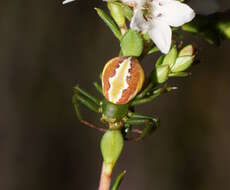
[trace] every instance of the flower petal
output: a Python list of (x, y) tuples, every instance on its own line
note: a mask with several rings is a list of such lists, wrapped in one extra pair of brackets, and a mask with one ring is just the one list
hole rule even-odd
[(149, 27), (149, 24), (151, 23), (149, 23), (144, 19), (143, 14), (142, 12), (141, 7), (136, 7), (138, 8), (134, 9), (134, 13), (130, 23), (130, 28), (134, 29), (138, 31), (144, 31), (142, 32), (148, 31)]
[(195, 12), (187, 5), (176, 0), (159, 0), (159, 11), (161, 14), (162, 15), (158, 18), (166, 22), (168, 25), (176, 27), (182, 26), (184, 24), (191, 21), (195, 16)]
[(171, 42), (172, 32), (170, 27), (164, 22), (160, 20), (156, 19), (155, 18), (152, 22), (152, 27), (150, 31), (149, 29), (149, 34), (151, 38), (156, 45), (160, 50), (162, 53), (167, 54), (169, 51), (171, 46)]

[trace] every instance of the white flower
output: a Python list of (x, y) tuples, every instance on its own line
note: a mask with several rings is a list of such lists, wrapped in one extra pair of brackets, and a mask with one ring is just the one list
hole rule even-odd
[(131, 21), (130, 27), (138, 31), (148, 32), (149, 36), (160, 50), (163, 53), (167, 54), (170, 51), (172, 32), (170, 26), (177, 27), (181, 26), (186, 23), (191, 21), (195, 16), (195, 12), (187, 5), (176, 0), (123, 0), (123, 2), (129, 5), (134, 7), (134, 14)]

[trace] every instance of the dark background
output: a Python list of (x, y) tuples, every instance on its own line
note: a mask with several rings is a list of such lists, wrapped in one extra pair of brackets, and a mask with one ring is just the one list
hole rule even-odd
[[(84, 126), (76, 119), (71, 101), (72, 87), (76, 84), (96, 94), (91, 82), (98, 80), (98, 75), (107, 60), (117, 55), (119, 44), (93, 10), (94, 6), (103, 7), (103, 2), (94, 0), (83, 0), (64, 6), (57, 0), (41, 0), (37, 1), (13, 0), (0, 2), (0, 148), (0, 190), (7, 190), (89, 190), (97, 188), (102, 161), (99, 148), (101, 134)], [(221, 47), (211, 46), (199, 38), (188, 35), (186, 41), (193, 42), (199, 47), (201, 63), (192, 68), (192, 77), (171, 81), (179, 86), (179, 90), (170, 94), (162, 96), (150, 105), (140, 107), (139, 112), (157, 115), (162, 119), (161, 127), (150, 137), (143, 142), (137, 143), (128, 142), (116, 168), (115, 174), (126, 168), (128, 172), (120, 189), (135, 190), (147, 189), (164, 190), (225, 190), (230, 189), (230, 141), (229, 110), (230, 86), (229, 63), (230, 42), (224, 42)], [(198, 12), (208, 13), (214, 7), (209, 0), (202, 1), (202, 7), (199, 6), (199, 1), (190, 1), (191, 5)], [(218, 2), (220, 10), (230, 9), (230, 0), (223, 0)], [(153, 68), (155, 58), (150, 57), (143, 62), (145, 69)], [(97, 123), (98, 116), (84, 109), (85, 116), (90, 120)]]

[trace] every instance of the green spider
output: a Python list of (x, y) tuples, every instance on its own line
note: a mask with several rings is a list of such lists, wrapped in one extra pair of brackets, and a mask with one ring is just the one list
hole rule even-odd
[[(92, 128), (94, 128), (105, 133), (106, 129), (105, 128), (97, 127), (89, 122), (84, 120), (80, 112), (80, 103), (92, 111), (101, 114), (101, 119), (102, 123), (107, 125), (111, 129), (121, 129), (124, 139), (137, 141), (143, 139), (147, 135), (154, 131), (159, 125), (159, 119), (154, 117), (147, 116), (139, 114), (134, 112), (136, 106), (153, 101), (157, 97), (162, 93), (170, 91), (174, 89), (174, 87), (169, 87), (166, 85), (162, 87), (156, 89), (154, 84), (150, 79), (147, 85), (141, 92), (142, 85), (144, 81), (144, 74), (142, 68), (139, 63), (138, 60), (132, 57), (118, 57), (109, 61), (106, 65), (103, 71), (102, 76), (102, 86), (95, 82), (94, 85), (98, 92), (104, 96), (104, 99), (100, 100), (100, 99), (90, 94), (78, 86), (74, 87), (73, 103), (78, 119), (84, 124)], [(136, 134), (135, 137), (128, 138), (127, 136), (129, 132)], [(136, 126), (144, 126), (142, 130), (138, 128), (133, 128)], [(120, 93), (120, 88), (126, 88), (126, 89), (122, 91), (122, 97)], [(112, 97), (108, 95), (110, 93), (114, 95)], [(106, 83), (107, 85), (108, 88), (106, 90)], [(118, 84), (120, 86), (115, 86)]]

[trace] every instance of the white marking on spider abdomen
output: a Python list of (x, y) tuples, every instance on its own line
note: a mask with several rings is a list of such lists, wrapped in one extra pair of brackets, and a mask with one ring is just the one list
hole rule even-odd
[(110, 77), (109, 80), (109, 87), (110, 85), (108, 92), (108, 97), (111, 102), (116, 103), (119, 101), (122, 96), (123, 91), (127, 89), (128, 89), (129, 85), (127, 81), (127, 80), (130, 75), (131, 65), (131, 58), (128, 58), (119, 64), (118, 68), (115, 69), (115, 73), (114, 76)]

